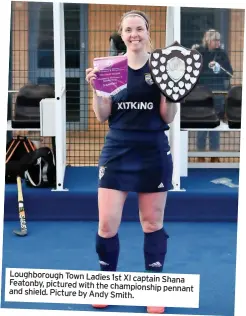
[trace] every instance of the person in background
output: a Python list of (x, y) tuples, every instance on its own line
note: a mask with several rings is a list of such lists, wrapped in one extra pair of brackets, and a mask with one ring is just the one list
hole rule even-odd
[(111, 56), (115, 56), (122, 55), (126, 53), (126, 46), (121, 37), (119, 33), (116, 32), (111, 34), (109, 40), (110, 44), (110, 48), (109, 55)]
[[(229, 58), (226, 52), (222, 47), (221, 42), (221, 35), (216, 29), (210, 29), (206, 31), (203, 37), (201, 45), (196, 44), (192, 46), (192, 49), (195, 49), (201, 53), (203, 58), (203, 67), (201, 75), (198, 84), (207, 86), (213, 91), (228, 91), (230, 87), (230, 78), (232, 77), (233, 71)], [(220, 133), (216, 131), (199, 131), (197, 134), (197, 151), (205, 151), (206, 147), (206, 143), (207, 135), (209, 138), (209, 150), (214, 152), (219, 151), (220, 147)], [(224, 110), (225, 100), (223, 95), (214, 95), (214, 99), (216, 111), (219, 116), (221, 120), (224, 119)], [(220, 161), (218, 157), (212, 157), (210, 162), (218, 162)], [(199, 158), (199, 162), (205, 162), (205, 158)]]

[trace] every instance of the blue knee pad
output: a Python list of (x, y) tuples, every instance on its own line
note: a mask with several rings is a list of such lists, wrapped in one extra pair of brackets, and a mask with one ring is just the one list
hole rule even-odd
[(98, 255), (101, 271), (116, 271), (117, 269), (118, 260), (120, 248), (119, 239), (117, 233), (114, 237), (108, 238), (104, 238), (100, 236), (97, 233), (96, 240), (96, 251)]
[(166, 254), (167, 252), (167, 240), (169, 237), (165, 231), (163, 227), (162, 229), (159, 230), (154, 232), (148, 233), (144, 233), (144, 249), (145, 265), (145, 269), (146, 271), (157, 272), (162, 272)]

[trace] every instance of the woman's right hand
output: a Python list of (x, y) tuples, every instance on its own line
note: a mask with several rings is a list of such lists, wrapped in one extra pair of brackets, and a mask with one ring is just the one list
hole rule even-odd
[(96, 72), (98, 72), (98, 69), (96, 68), (90, 68), (86, 69), (86, 81), (90, 84), (93, 89), (94, 89), (94, 85), (93, 83), (94, 81), (97, 77)]

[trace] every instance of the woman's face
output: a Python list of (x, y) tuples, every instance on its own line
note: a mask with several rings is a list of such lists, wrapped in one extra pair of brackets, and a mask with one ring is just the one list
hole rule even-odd
[(220, 40), (218, 39), (213, 39), (208, 41), (208, 46), (210, 50), (215, 49), (220, 47)]
[(122, 33), (121, 35), (124, 42), (126, 46), (128, 51), (138, 52), (143, 50), (146, 49), (146, 46), (149, 41), (149, 33), (147, 29), (146, 24), (143, 18), (136, 16), (129, 16), (124, 19), (122, 23)]

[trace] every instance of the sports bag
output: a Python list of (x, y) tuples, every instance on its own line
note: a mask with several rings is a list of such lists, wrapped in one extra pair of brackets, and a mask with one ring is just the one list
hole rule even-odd
[(7, 144), (6, 146), (5, 179), (5, 183), (16, 183), (16, 181), (17, 175), (24, 179), (24, 171), (22, 163), (22, 159), (28, 154), (36, 150), (36, 147), (33, 142), (28, 139), (27, 137), (23, 137), (17, 136), (16, 138), (12, 138)]
[(40, 188), (49, 187), (55, 187), (56, 183), (56, 166), (54, 156), (52, 150), (48, 147), (42, 147), (30, 153), (24, 157), (23, 161), (23, 165), (25, 165), (24, 177), (26, 182), (27, 186), (32, 187)]

